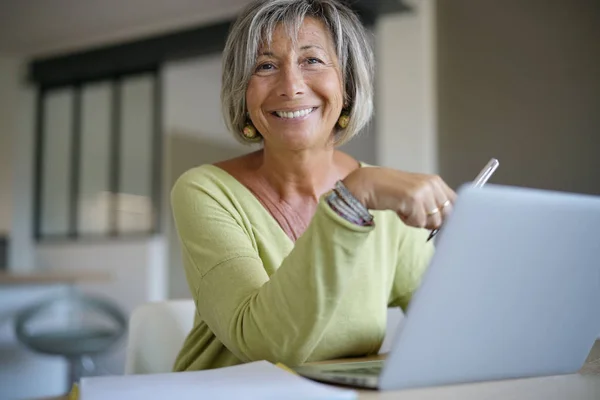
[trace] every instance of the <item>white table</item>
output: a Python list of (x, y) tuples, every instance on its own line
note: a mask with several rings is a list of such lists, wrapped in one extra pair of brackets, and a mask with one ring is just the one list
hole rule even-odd
[[(381, 392), (372, 390), (359, 391), (359, 400), (438, 400), (442, 399), (471, 400), (534, 400), (538, 399), (549, 400), (600, 400), (600, 341), (597, 341), (589, 356), (584, 368), (577, 374), (557, 376), (497, 381), (410, 390)], [(68, 400), (67, 396), (62, 397), (50, 398), (43, 400)]]

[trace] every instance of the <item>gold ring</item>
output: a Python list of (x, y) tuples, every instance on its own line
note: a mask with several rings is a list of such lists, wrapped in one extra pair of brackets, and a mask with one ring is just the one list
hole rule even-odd
[(451, 201), (450, 203), (450, 200), (446, 200), (441, 206), (441, 209), (443, 209), (449, 205), (450, 205)]
[(437, 208), (435, 208), (431, 210), (427, 213), (427, 216), (431, 216), (434, 215), (440, 211), (439, 208), (435, 207)]

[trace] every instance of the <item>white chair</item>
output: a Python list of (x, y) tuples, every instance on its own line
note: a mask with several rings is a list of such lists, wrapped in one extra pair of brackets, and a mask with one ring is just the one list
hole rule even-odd
[(147, 374), (171, 372), (176, 357), (186, 337), (192, 328), (196, 311), (194, 300), (176, 300), (163, 302), (147, 303), (137, 308), (132, 312), (129, 322), (129, 330), (126, 357), (125, 374)]

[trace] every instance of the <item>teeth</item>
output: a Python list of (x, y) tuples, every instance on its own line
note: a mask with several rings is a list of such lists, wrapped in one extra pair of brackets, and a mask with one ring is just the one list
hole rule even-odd
[(296, 111), (295, 112), (275, 111), (276, 115), (282, 118), (287, 118), (291, 119), (292, 118), (296, 118), (308, 115), (310, 113), (315, 109), (312, 108), (308, 108), (308, 109)]

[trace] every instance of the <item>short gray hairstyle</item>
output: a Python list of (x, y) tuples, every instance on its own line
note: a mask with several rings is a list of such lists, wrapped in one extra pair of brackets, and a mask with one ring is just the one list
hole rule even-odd
[(339, 0), (257, 0), (250, 4), (238, 17), (230, 29), (223, 55), (223, 66), (221, 96), (222, 110), (226, 126), (243, 142), (247, 142), (241, 131), (247, 122), (246, 95), (248, 83), (254, 71), (260, 45), (265, 41), (270, 44), (273, 32), (278, 24), (282, 23), (292, 38), (296, 38), (305, 17), (311, 17), (323, 22), (331, 34), (336, 51), (344, 85), (344, 99), (350, 119), (348, 125), (344, 130), (336, 124), (334, 141), (337, 146), (347, 142), (359, 132), (370, 120), (373, 112), (373, 90), (374, 58), (367, 32), (357, 16), (351, 9)]

